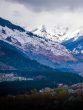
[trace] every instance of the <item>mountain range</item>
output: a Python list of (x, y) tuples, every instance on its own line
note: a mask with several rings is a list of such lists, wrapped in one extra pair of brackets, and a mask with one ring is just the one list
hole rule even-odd
[(26, 69), (35, 70), (39, 69), (38, 70), (54, 69), (61, 71), (74, 72), (78, 73), (82, 75), (83, 71), (83, 44), (83, 32), (82, 28), (72, 33), (69, 33), (69, 28), (61, 28), (63, 27), (56, 29), (57, 28), (52, 29), (52, 31), (48, 29), (43, 25), (41, 28), (37, 28), (31, 31), (28, 31), (21, 27), (11, 23), (11, 22), (2, 18), (0, 18), (0, 70), (4, 70), (9, 69), (7, 70)]

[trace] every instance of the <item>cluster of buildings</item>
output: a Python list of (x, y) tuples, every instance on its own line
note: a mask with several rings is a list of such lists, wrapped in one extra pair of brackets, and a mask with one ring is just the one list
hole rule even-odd
[(7, 81), (20, 81), (33, 80), (32, 78), (29, 78), (18, 76), (13, 73), (8, 74), (2, 73), (0, 73), (0, 82)]

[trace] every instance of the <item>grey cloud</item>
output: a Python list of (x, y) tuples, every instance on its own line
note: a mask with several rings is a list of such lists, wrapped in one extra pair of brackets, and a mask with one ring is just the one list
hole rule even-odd
[(67, 8), (71, 10), (75, 10), (79, 8), (82, 8), (83, 6), (83, 0), (8, 0), (12, 2), (17, 2), (23, 4), (24, 5), (28, 8), (30, 8), (34, 10), (35, 11), (39, 11), (48, 10), (46, 11), (50, 10), (53, 10)]

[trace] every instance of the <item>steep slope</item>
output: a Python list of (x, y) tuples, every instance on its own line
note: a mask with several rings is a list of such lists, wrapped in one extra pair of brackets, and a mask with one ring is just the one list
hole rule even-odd
[(32, 72), (37, 71), (43, 71), (49, 69), (47, 70), (52, 70), (50, 68), (42, 65), (37, 62), (30, 59), (23, 53), (22, 52), (22, 51), (14, 46), (13, 46), (10, 44), (6, 42), (2, 41), (0, 41), (0, 64), (2, 65), (2, 69), (1, 67), (0, 70), (19, 70), (22, 71), (20, 70), (34, 71)]
[[(30, 59), (35, 60), (40, 63), (47, 66), (54, 68), (56, 68), (57, 64), (63, 66), (63, 63), (66, 63), (72, 61), (76, 61), (76, 60), (73, 56), (70, 51), (69, 51), (62, 45), (60, 43), (54, 42), (48, 39), (43, 38), (34, 34), (30, 32), (25, 30), (22, 28), (18, 26), (14, 25), (10, 22), (1, 18), (0, 21), (0, 40), (2, 40), (16, 47), (17, 48), (19, 48), (22, 52), (23, 53), (30, 58)], [(3, 21), (5, 25), (1, 25), (3, 24)]]
[(66, 48), (70, 50), (72, 53), (73, 55), (74, 53), (74, 57), (75, 55), (78, 59), (79, 60), (83, 60), (83, 34), (79, 33), (77, 33), (77, 35), (70, 39), (64, 42), (63, 43), (64, 46), (66, 46)]
[[(53, 41), (58, 42), (59, 42), (67, 48), (73, 56), (75, 58), (76, 62), (74, 61), (71, 62), (66, 64), (63, 68), (65, 69), (63, 70), (74, 71), (72, 70), (79, 72), (81, 73), (79, 74), (83, 74), (82, 71), (83, 73), (83, 67), (82, 69), (83, 65), (83, 27), (80, 28), (76, 30), (72, 28), (59, 28), (53, 27), (53, 29), (51, 28), (50, 30), (49, 27), (42, 26), (44, 27), (40, 28), (36, 28), (38, 29), (31, 31), (34, 33), (43, 37), (43, 38), (50, 39)], [(67, 68), (68, 67), (70, 68)]]
[(25, 32), (25, 30), (19, 26), (13, 24), (7, 20), (6, 20), (2, 18), (0, 18), (0, 25), (3, 27), (7, 26), (9, 29), (15, 30), (19, 30), (21, 32)]
[(75, 71), (80, 72), (79, 74), (83, 76), (83, 29), (80, 29), (77, 31), (73, 34), (72, 33), (71, 39), (69, 39), (67, 40), (62, 43), (66, 48), (72, 52), (73, 56), (77, 59), (77, 63), (72, 63), (71, 65), (72, 69), (73, 67)]

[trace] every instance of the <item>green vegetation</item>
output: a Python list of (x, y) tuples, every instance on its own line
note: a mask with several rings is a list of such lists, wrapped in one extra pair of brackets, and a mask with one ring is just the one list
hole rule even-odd
[(9, 96), (11, 95), (3, 97), (1, 95), (0, 100), (0, 110), (7, 110), (5, 109), (10, 110), (8, 109), (15, 110), (20, 110), (18, 109), (23, 110), (60, 110), (58, 109), (65, 110), (79, 110), (81, 107), (81, 110), (82, 110), (83, 106), (83, 97), (76, 95), (75, 96), (71, 94), (68, 93), (67, 89), (63, 88), (55, 88), (57, 89), (53, 89), (53, 91), (43, 92), (44, 93), (37, 92), (37, 90), (36, 89), (32, 91), (31, 92), (29, 95), (27, 91), (24, 95)]

